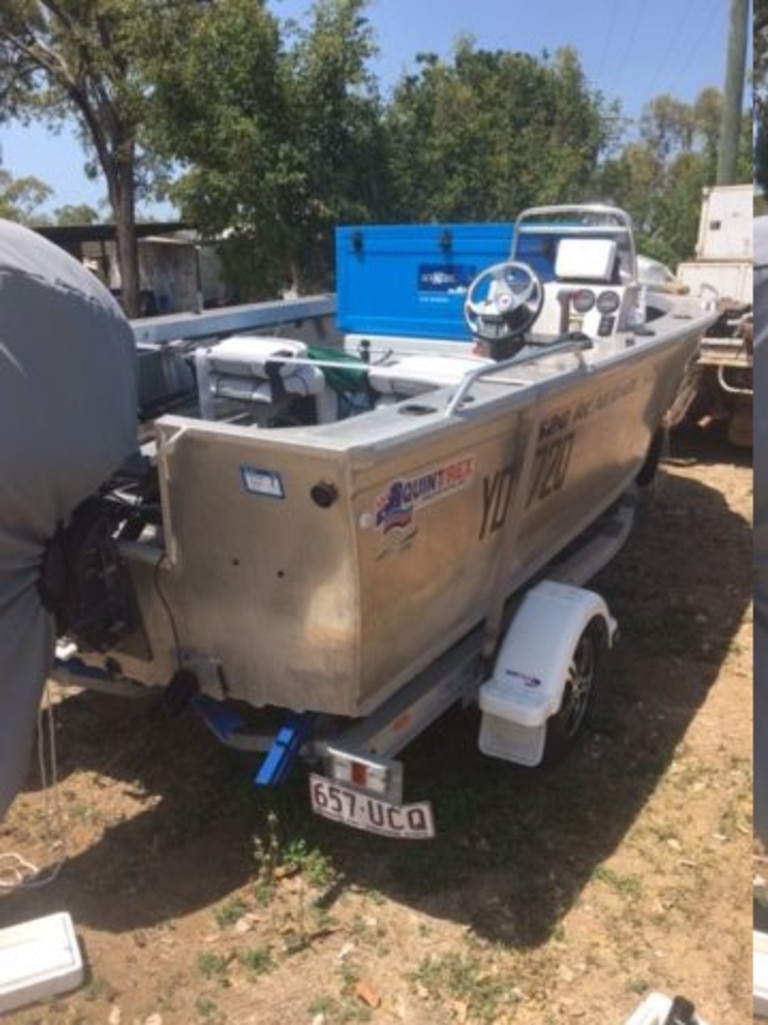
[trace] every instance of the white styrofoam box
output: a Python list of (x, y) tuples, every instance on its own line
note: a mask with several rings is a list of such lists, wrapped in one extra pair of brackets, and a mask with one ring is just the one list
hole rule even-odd
[[(662, 994), (652, 992), (626, 1021), (623, 1025), (664, 1025), (672, 1005), (672, 999)], [(708, 1025), (705, 1021), (697, 1016), (696, 1019), (697, 1025)]]
[(0, 929), (0, 1014), (32, 1002), (46, 999), (78, 987), (83, 981), (83, 962), (70, 915), (64, 911)]

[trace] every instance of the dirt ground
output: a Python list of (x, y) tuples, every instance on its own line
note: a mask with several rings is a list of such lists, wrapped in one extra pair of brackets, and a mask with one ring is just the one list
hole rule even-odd
[[(0, 927), (64, 908), (72, 914), (88, 965), (87, 982), (75, 993), (9, 1015), (11, 1025), (206, 1025), (287, 1025), (484, 1023), (620, 1025), (651, 991), (686, 995), (710, 1025), (741, 1025), (751, 1019), (752, 836), (751, 823), (751, 465), (749, 456), (706, 436), (676, 436), (652, 501), (625, 550), (595, 582), (620, 623), (621, 641), (604, 659), (599, 705), (586, 741), (564, 766), (541, 775), (485, 758), (476, 750), (477, 714), (452, 711), (405, 752), (406, 797), (434, 801), (439, 837), (418, 845), (372, 838), (311, 818), (303, 776), (275, 794), (256, 793), (250, 782), (253, 762), (224, 749), (191, 717), (166, 722), (152, 704), (71, 690), (57, 693), (56, 717), (60, 762), (59, 796), (69, 857), (56, 883), (0, 897)], [(0, 849), (45, 861), (43, 797), (34, 778), (0, 827)]]

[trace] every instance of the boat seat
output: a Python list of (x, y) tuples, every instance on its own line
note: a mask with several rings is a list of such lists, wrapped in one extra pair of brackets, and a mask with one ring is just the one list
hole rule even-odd
[[(287, 396), (313, 396), (315, 400), (318, 422), (327, 422), (335, 418), (336, 410), (335, 396), (327, 387), (322, 369), (309, 362), (307, 345), (299, 341), (281, 338), (242, 335), (231, 337), (215, 345), (198, 348), (195, 353), (200, 411), (203, 419), (215, 419), (215, 401), (216, 397), (257, 404), (276, 404)], [(306, 358), (306, 363), (286, 362)]]
[(484, 364), (494, 363), (492, 360), (478, 357), (445, 355), (427, 355), (407, 355), (392, 363), (371, 365), (369, 369), (369, 383), (372, 389), (382, 397), (382, 402), (393, 401), (414, 396), (443, 387), (458, 385), (467, 373)]

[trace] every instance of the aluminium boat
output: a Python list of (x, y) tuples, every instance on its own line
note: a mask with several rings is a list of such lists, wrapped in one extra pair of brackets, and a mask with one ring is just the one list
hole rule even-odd
[(636, 483), (653, 476), (663, 431), (712, 315), (691, 298), (645, 292), (639, 282), (631, 222), (623, 211), (602, 205), (529, 209), (516, 221), (512, 258), (481, 273), (468, 288), (464, 309), (476, 343), (470, 348), (407, 337), (319, 351), (283, 336), (241, 335), (195, 348), (194, 357), (198, 395), (195, 407), (156, 419), (153, 444), (134, 474), (124, 469), (101, 494), (96, 506), (109, 520), (116, 551), (109, 601), (100, 601), (96, 632), (85, 616), (69, 616), (69, 631), (81, 664), (114, 680), (166, 686), (169, 680), (221, 703), (350, 717), (366, 717), (489, 616), (498, 602), (518, 593)]

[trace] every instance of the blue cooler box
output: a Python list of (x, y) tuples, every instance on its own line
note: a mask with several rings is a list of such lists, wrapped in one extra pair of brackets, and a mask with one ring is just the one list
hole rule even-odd
[(337, 325), (343, 333), (433, 338), (469, 342), (472, 338), (463, 318), (463, 305), (468, 286), (478, 273), (496, 263), (509, 259), (513, 235), (513, 223), (455, 224), (347, 226), (336, 229)]

